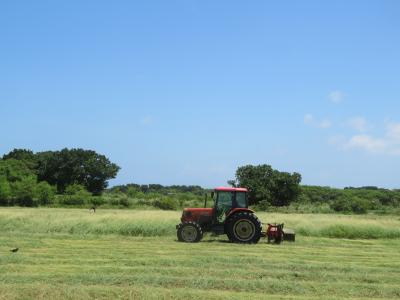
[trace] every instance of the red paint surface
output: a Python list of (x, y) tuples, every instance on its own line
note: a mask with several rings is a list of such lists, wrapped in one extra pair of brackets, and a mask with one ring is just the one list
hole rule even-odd
[(217, 191), (221, 191), (236, 192), (247, 192), (249, 191), (245, 188), (241, 188), (227, 187), (218, 187), (213, 190)]

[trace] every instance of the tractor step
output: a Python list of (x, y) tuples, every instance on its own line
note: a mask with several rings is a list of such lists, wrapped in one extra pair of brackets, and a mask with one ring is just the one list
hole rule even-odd
[(214, 235), (221, 235), (225, 234), (225, 232), (224, 225), (217, 225), (213, 226), (211, 230)]

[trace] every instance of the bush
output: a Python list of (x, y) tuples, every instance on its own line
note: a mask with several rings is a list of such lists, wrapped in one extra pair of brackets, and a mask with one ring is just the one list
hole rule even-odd
[(263, 211), (268, 211), (271, 207), (271, 206), (268, 200), (263, 200), (259, 202), (255, 207), (256, 210)]
[(120, 198), (119, 201), (119, 205), (126, 207), (129, 207), (130, 203), (128, 198), (126, 197), (122, 197), (124, 198)]
[(351, 210), (350, 199), (344, 196), (342, 196), (337, 199), (338, 200), (333, 201), (330, 205), (333, 210), (337, 212), (351, 212)]
[(69, 205), (83, 205), (90, 202), (90, 201), (92, 197), (91, 193), (86, 190), (82, 185), (74, 184), (75, 185), (68, 186), (65, 191), (65, 195), (62, 196), (60, 200), (60, 204)]
[(350, 205), (351, 207), (352, 212), (356, 213), (357, 214), (365, 214), (369, 208), (369, 203), (367, 200), (359, 198), (360, 197), (354, 197), (352, 200)]
[(19, 181), (14, 182), (12, 185), (12, 193), (16, 203), (21, 206), (26, 206), (30, 207), (39, 205), (35, 198), (36, 188), (37, 183), (36, 182), (36, 178), (32, 176), (28, 176), (30, 177), (26, 177)]
[(41, 182), (36, 185), (36, 195), (40, 205), (45, 205), (52, 204), (54, 201), (56, 188), (44, 181)]
[(89, 203), (92, 205), (97, 207), (102, 205), (106, 203), (105, 199), (103, 197), (99, 196), (93, 196), (89, 198)]
[(173, 199), (167, 198), (162, 198), (154, 201), (153, 205), (158, 208), (165, 210), (176, 210), (177, 208), (177, 204)]
[(11, 189), (9, 182), (7, 181), (5, 177), (0, 177), (0, 205), (8, 205), (8, 203), (12, 196)]

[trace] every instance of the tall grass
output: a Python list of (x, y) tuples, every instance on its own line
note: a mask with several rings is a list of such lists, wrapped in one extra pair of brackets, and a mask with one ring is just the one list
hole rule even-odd
[[(31, 208), (0, 208), (0, 232), (43, 233), (56, 233), (86, 235), (90, 234), (101, 235), (145, 236), (174, 236), (176, 232), (175, 225), (180, 222), (180, 212), (174, 211), (148, 210), (98, 210), (94, 214), (85, 209)], [(362, 215), (363, 216), (348, 215), (314, 214), (290, 214), (268, 213), (263, 212), (256, 215), (265, 223), (284, 222), (286, 227), (294, 229), (299, 236), (309, 236), (335, 238), (364, 239), (393, 239), (400, 238), (400, 217), (394, 216)]]

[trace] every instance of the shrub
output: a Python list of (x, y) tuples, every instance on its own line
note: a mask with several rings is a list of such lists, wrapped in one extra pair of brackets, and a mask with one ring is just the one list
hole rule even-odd
[(51, 204), (54, 202), (56, 188), (44, 181), (41, 182), (36, 185), (36, 195), (40, 205), (44, 205)]
[(91, 193), (86, 190), (83, 186), (78, 184), (73, 184), (75, 185), (68, 186), (65, 191), (65, 195), (62, 196), (61, 199), (60, 203), (66, 205), (83, 205), (90, 202), (91, 197), (92, 197)]
[(177, 208), (177, 204), (173, 199), (167, 198), (162, 198), (154, 201), (153, 205), (158, 208), (165, 210), (176, 210)]
[(26, 206), (30, 207), (39, 205), (38, 204), (38, 203), (35, 199), (36, 187), (37, 183), (36, 182), (36, 178), (32, 176), (27, 177), (23, 178), (19, 181), (17, 181), (12, 184), (12, 193), (16, 203), (21, 206)]
[(370, 206), (368, 201), (364, 199), (362, 199), (358, 197), (354, 197), (352, 200), (350, 205), (351, 207), (352, 212), (359, 214), (363, 214), (366, 213)]
[(11, 192), (11, 188), (9, 183), (6, 179), (5, 177), (0, 177), (0, 205), (8, 205), (8, 202), (11, 198), (12, 194)]
[(333, 210), (337, 212), (351, 212), (351, 210), (350, 199), (344, 196), (340, 196), (337, 200), (333, 201), (330, 205)]
[(256, 210), (263, 211), (268, 211), (271, 207), (271, 206), (268, 200), (263, 200), (259, 202), (255, 207)]
[(93, 196), (89, 198), (89, 203), (94, 206), (100, 206), (106, 203), (105, 199), (103, 197), (99, 196)]
[(126, 207), (129, 207), (130, 203), (128, 198), (127, 197), (123, 197), (119, 199), (119, 205)]

